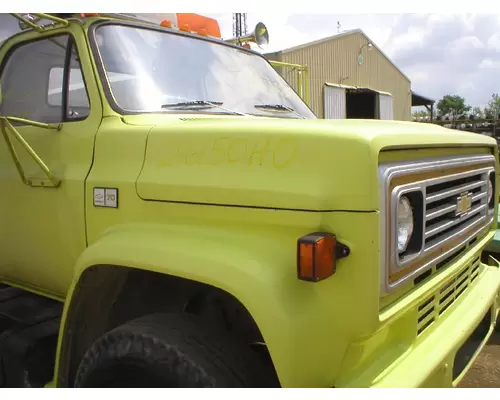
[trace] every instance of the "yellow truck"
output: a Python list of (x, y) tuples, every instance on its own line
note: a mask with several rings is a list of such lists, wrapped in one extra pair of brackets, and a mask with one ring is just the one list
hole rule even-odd
[[(458, 384), (494, 330), (499, 310), (500, 265), (492, 258), (482, 262), (481, 254), (496, 232), (498, 149), (492, 138), (407, 121), (319, 120), (262, 55), (231, 40), (224, 41), (215, 22), (178, 14), (162, 20), (122, 14), (13, 14), (20, 28), (0, 46), (0, 186), (0, 387), (451, 387)], [(263, 39), (260, 30), (252, 40)]]

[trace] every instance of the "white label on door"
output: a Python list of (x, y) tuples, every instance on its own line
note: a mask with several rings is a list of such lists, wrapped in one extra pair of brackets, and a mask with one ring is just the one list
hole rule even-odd
[(94, 188), (94, 206), (99, 207), (101, 207), (105, 206), (105, 189), (101, 188)]
[(117, 189), (113, 189), (109, 188), (105, 190), (105, 205), (106, 207), (117, 208), (118, 206), (118, 196)]
[(99, 207), (118, 208), (118, 189), (114, 188), (94, 188), (94, 206)]

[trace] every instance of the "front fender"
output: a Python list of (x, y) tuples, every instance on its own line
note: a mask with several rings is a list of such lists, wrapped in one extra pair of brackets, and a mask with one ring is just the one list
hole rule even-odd
[[(327, 387), (332, 385), (332, 376), (347, 347), (347, 340), (339, 334), (341, 321), (332, 320), (328, 301), (324, 301), (332, 289), (332, 282), (326, 281), (314, 284), (297, 280), (295, 260), (297, 232), (270, 235), (232, 232), (175, 228), (158, 225), (123, 225), (107, 232), (86, 249), (77, 264), (63, 314), (61, 332), (65, 331), (66, 319), (77, 284), (84, 271), (95, 265), (114, 265), (135, 268), (172, 275), (214, 286), (236, 297), (249, 311), (263, 335), (283, 387)], [(62, 339), (60, 337), (57, 358), (59, 360)]]

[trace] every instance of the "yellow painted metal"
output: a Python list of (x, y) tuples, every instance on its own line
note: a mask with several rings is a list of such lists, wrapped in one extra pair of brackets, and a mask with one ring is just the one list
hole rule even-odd
[(10, 129), (15, 130), (15, 129), (11, 124), (11, 122), (15, 122), (23, 124), (41, 128), (46, 129), (60, 130), (62, 128), (62, 124), (52, 124), (39, 122), (23, 118), (17, 117), (4, 116), (0, 116), (0, 119), (5, 120), (8, 125)]
[(304, 98), (304, 91), (303, 80), (302, 71), (297, 71), (297, 76), (299, 84), (299, 96), (302, 98)]
[(305, 76), (304, 78), (304, 82), (305, 88), (304, 86), (305, 98), (305, 102), (310, 106), (311, 106), (310, 97), (310, 88), (309, 73), (309, 69), (307, 68), (305, 68), (304, 72)]
[(310, 106), (309, 81), (309, 69), (307, 65), (303, 65), (283, 62), (271, 60), (268, 61), (273, 67), (278, 68), (290, 68), (297, 71), (298, 84), (296, 89), (298, 93), (305, 103)]
[(51, 29), (68, 26), (69, 22), (65, 19), (57, 17), (51, 14), (41, 13), (35, 13), (29, 14), (39, 18), (40, 19), (46, 19), (52, 21), (57, 25), (39, 25), (28, 19), (22, 15), (18, 13), (11, 13), (11, 15), (23, 23), (37, 31), (42, 32), (48, 29)]
[[(85, 120), (62, 122), (61, 126), (49, 124), (50, 129), (44, 124), (32, 123), (23, 119), (16, 119), (15, 130), (47, 168), (45, 172), (22, 143), (17, 140), (12, 140), (19, 162), (27, 178), (35, 182), (45, 179), (49, 170), (62, 183), (55, 189), (47, 186), (37, 187), (26, 185), (20, 177), (16, 164), (13, 160), (6, 140), (0, 140), (0, 186), (4, 195), (0, 197), (0, 219), (5, 229), (0, 229), (1, 256), (0, 261), (0, 280), (64, 300), (72, 277), (72, 267), (86, 247), (85, 200), (83, 196), (86, 178), (91, 168), (94, 155), (94, 144), (97, 132), (102, 119), (102, 99), (97, 87), (97, 77), (90, 61), (90, 51), (83, 26), (78, 22), (72, 22), (66, 27), (62, 26), (46, 31), (27, 30), (6, 41), (0, 49), (0, 60), (5, 59), (12, 49), (25, 42), (31, 42), (35, 39), (48, 38), (65, 33), (73, 35), (77, 46), (91, 107), (90, 114)], [(5, 124), (5, 117), (0, 122)], [(9, 116), (7, 120), (15, 121)]]
[[(381, 241), (378, 166), (383, 161), (405, 161), (462, 154), (481, 154), (498, 150), (494, 139), (429, 125), (390, 121), (314, 120), (208, 115), (164, 114), (116, 115), (107, 101), (88, 42), (87, 27), (97, 18), (89, 18), (82, 27), (79, 22), (48, 32), (27, 31), (8, 40), (0, 49), (1, 61), (13, 47), (39, 37), (68, 32), (75, 37), (92, 109), (86, 120), (63, 123), (59, 132), (48, 131), (45, 126), (20, 126), (15, 129), (63, 183), (56, 191), (23, 185), (6, 141), (0, 142), (0, 254), (0, 280), (65, 301), (61, 327), (72, 323), (66, 318), (82, 274), (97, 265), (114, 265), (182, 277), (219, 288), (238, 298), (257, 322), (283, 387), (454, 386), (459, 380), (453, 380), (449, 369), (458, 350), (488, 309), (495, 317), (499, 310), (500, 266), (482, 264), (480, 277), (446, 312), (431, 332), (416, 338), (416, 315), (419, 302), (433, 293), (484, 249), (495, 233), (496, 223), (440, 274), (384, 304), (380, 296), (380, 274), (385, 266), (379, 259)], [(336, 274), (323, 282), (313, 283), (299, 281), (296, 276), (296, 247), (299, 236), (318, 231), (332, 232), (352, 250), (349, 256), (338, 261)], [(120, 197), (117, 208), (94, 207), (94, 188), (116, 188)], [(304, 97), (308, 98), (308, 68), (303, 71)], [(29, 166), (31, 155), (18, 154), (20, 164)], [(63, 338), (60, 334), (56, 367), (56, 377)]]

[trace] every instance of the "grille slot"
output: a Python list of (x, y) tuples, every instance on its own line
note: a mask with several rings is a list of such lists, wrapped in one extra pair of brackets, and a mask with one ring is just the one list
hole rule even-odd
[(421, 334), (425, 330), (432, 325), (435, 320), (435, 297), (433, 296), (429, 298), (418, 307), (417, 335)]
[[(488, 180), (488, 169), (483, 168), (466, 174), (458, 174), (450, 176), (444, 182), (441, 178), (435, 183), (431, 180), (426, 184), (425, 213), (424, 251), (428, 250), (443, 243), (453, 236), (458, 234), (462, 231), (480, 223), (487, 216), (488, 210), (487, 200)], [(461, 195), (465, 195), (469, 196), (471, 203), (471, 207), (466, 213), (459, 215), (458, 200)]]
[(424, 332), (428, 328), (439, 319), (442, 314), (468, 289), (473, 281), (476, 280), (480, 272), (480, 259), (477, 255), (469, 264), (458, 273), (455, 277), (444, 284), (430, 297), (420, 303), (417, 310), (417, 336)]

